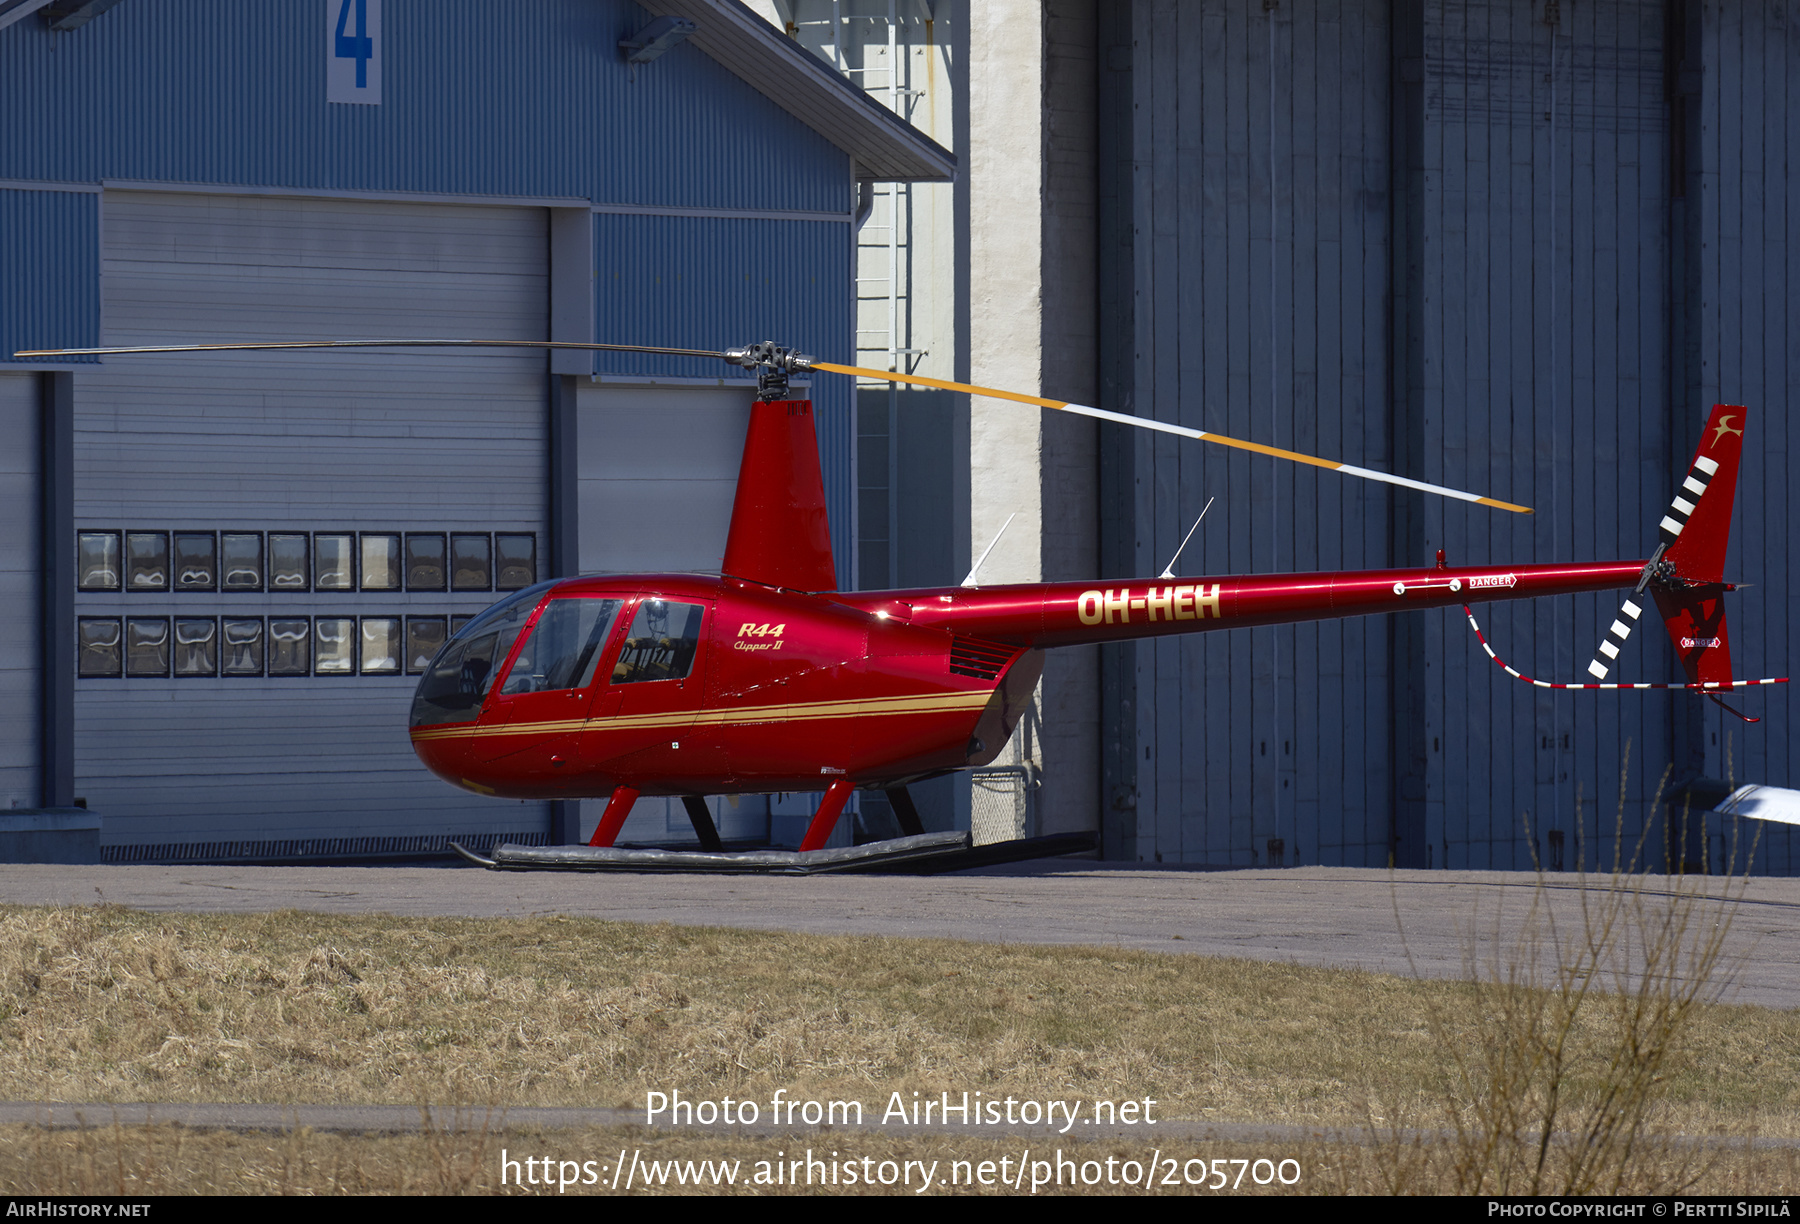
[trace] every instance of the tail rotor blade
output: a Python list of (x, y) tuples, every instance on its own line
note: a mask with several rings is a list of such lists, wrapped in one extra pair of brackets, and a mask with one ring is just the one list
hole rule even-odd
[(1615, 618), (1607, 633), (1598, 646), (1596, 653), (1587, 670), (1597, 681), (1605, 681), (1612, 665), (1618, 658), (1642, 612), (1642, 607), (1631, 598), (1627, 598), (1622, 605), (1620, 616)]

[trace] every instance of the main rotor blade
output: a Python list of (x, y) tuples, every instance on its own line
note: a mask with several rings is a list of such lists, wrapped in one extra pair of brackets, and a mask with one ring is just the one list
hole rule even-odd
[[(804, 367), (884, 381), (902, 382), (1028, 404), (1213, 443), (1453, 499), (1524, 514), (1534, 513), (1529, 507), (1375, 470), (1146, 418), (996, 388), (803, 358)], [(725, 352), (674, 347), (533, 340), (396, 339), (243, 342), (177, 345), (152, 345), (18, 351), (15, 359), (177, 353), (375, 348), (512, 348), (623, 352), (732, 360)]]
[(1190, 438), (1331, 470), (1358, 477), (1521, 514), (1533, 514), (1532, 508), (1366, 468), (1150, 419), (1037, 396), (945, 380), (814, 360), (810, 362), (811, 368), (886, 381), (900, 382), (968, 393), (984, 397), (1014, 401)]
[(270, 342), (244, 342), (180, 345), (159, 345), (18, 351), (15, 358), (36, 358), (203, 352), (409, 347), (416, 348), (505, 348), (560, 349), (638, 353), (724, 359), (726, 355), (720, 351), (665, 347), (560, 341), (433, 339), (377, 339), (373, 340), (333, 340)]

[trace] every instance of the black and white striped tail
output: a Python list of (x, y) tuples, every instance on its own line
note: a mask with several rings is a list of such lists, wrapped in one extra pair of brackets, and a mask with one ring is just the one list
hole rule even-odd
[(1595, 656), (1588, 666), (1588, 673), (1600, 681), (1605, 681), (1611, 667), (1618, 658), (1642, 612), (1641, 606), (1628, 597), (1623, 603), (1620, 615), (1614, 619), (1606, 635), (1599, 645)]
[[(1659, 558), (1679, 537), (1721, 465), (1703, 454), (1697, 454), (1659, 527), (1663, 545), (1656, 551)], [(1586, 670), (1596, 681), (1605, 682), (1644, 609), (1633, 598), (1627, 598), (1623, 603), (1620, 615), (1615, 618)]]
[(1673, 544), (1680, 535), (1720, 465), (1704, 455), (1697, 455), (1672, 503), (1669, 513), (1662, 519), (1659, 525), (1664, 545)]

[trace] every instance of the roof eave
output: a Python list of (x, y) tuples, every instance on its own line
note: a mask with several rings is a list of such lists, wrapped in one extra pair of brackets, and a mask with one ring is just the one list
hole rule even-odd
[(887, 182), (946, 182), (955, 180), (956, 156), (911, 127), (737, 0), (637, 0), (651, 14), (687, 17), (699, 27), (687, 41), (853, 157), (858, 179)]

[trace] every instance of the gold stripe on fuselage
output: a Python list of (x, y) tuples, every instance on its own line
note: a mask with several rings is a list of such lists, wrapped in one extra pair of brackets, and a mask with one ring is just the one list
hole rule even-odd
[(982, 709), (991, 697), (991, 690), (776, 705), (735, 707), (717, 710), (677, 711), (595, 718), (583, 717), (535, 722), (417, 728), (410, 733), (414, 742), (481, 737), (572, 733), (585, 730), (606, 731), (737, 724), (746, 725), (852, 717), (888, 716)]

